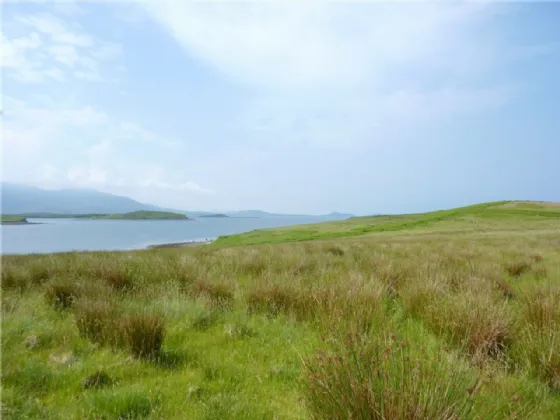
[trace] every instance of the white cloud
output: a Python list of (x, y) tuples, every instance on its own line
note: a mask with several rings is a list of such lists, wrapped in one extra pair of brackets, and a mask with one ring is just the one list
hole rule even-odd
[(64, 25), (60, 20), (53, 16), (49, 14), (39, 14), (37, 15), (21, 16), (15, 19), (19, 22), (31, 27), (33, 27), (40, 32), (50, 35), (58, 35), (62, 34), (66, 31)]
[(148, 188), (153, 187), (159, 189), (177, 191), (188, 191), (196, 193), (211, 194), (215, 191), (203, 187), (194, 182), (190, 181), (174, 184), (169, 183), (151, 179), (140, 182), (139, 186)]
[[(87, 82), (99, 82), (104, 80), (103, 71), (104, 64), (117, 60), (121, 53), (121, 46), (114, 42), (100, 41), (82, 30), (76, 30), (73, 25), (50, 14), (36, 14), (34, 15), (19, 15), (11, 21), (2, 34), (1, 41), (3, 52), (3, 59), (1, 64), (6, 70), (6, 76), (19, 83), (67, 82), (73, 80), (79, 80)], [(25, 36), (10, 35), (11, 31), (28, 32), (35, 31)]]
[(71, 45), (79, 47), (92, 47), (95, 43), (92, 37), (88, 35), (84, 34), (77, 34), (69, 32), (64, 32), (53, 35), (52, 39), (56, 42), (64, 44)]
[(195, 194), (210, 194), (214, 192), (191, 180), (182, 172), (172, 172), (155, 163), (165, 164), (167, 158), (176, 153), (183, 153), (180, 143), (166, 139), (137, 124), (116, 119), (89, 106), (71, 107), (55, 104), (47, 98), (42, 98), (43, 105), (32, 104), (6, 96), (4, 103), (3, 154), (11, 157), (6, 162), (4, 176), (12, 182), (22, 182), (49, 188), (76, 186), (109, 190), (117, 188), (133, 188), (137, 190), (185, 192)]
[(491, 37), (493, 13), (501, 10), (501, 6), (487, 3), (429, 2), (402, 3), (386, 2), (352, 2), (347, 4), (328, 2), (285, 2), (273, 1), (260, 3), (190, 2), (143, 3), (143, 8), (190, 54), (204, 61), (235, 82), (250, 86), (256, 94), (241, 107), (238, 122), (240, 131), (248, 132), (253, 141), (265, 140), (274, 144), (294, 142), (310, 145), (342, 148), (380, 141), (388, 130), (401, 128), (409, 124), (423, 124), (464, 114), (499, 108), (513, 96), (514, 90), (496, 83), (488, 83), (483, 76), (497, 69), (508, 60), (517, 59), (495, 38)]
[(122, 51), (122, 47), (120, 44), (107, 42), (92, 51), (92, 56), (97, 59), (105, 61), (114, 59), (120, 56)]
[(472, 30), (479, 19), (484, 7), (478, 4), (453, 3), (449, 5), (441, 3), (405, 4), (378, 3), (374, 4), (354, 3), (348, 5), (325, 2), (208, 3), (196, 2), (145, 3), (147, 9), (189, 52), (210, 63), (220, 70), (241, 81), (268, 89), (324, 87), (354, 87), (372, 84), (377, 87), (391, 75), (392, 70), (404, 66), (420, 66), (431, 69), (464, 70), (456, 67), (456, 57), (477, 52), (473, 44), (466, 43), (466, 35), (473, 36)]
[(57, 61), (66, 65), (72, 67), (79, 61), (79, 56), (76, 50), (73, 45), (53, 45), (48, 48), (48, 52), (50, 53), (51, 57)]

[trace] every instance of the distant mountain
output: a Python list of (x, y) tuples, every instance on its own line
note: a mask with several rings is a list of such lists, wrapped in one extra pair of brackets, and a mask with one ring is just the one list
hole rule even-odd
[(259, 210), (246, 210), (226, 212), (210, 211), (180, 211), (173, 209), (162, 208), (154, 205), (142, 203), (127, 197), (86, 189), (71, 189), (49, 190), (19, 184), (1, 183), (2, 188), (0, 205), (1, 209), (0, 213), (16, 215), (49, 214), (65, 215), (72, 214), (98, 214), (127, 213), (137, 211), (169, 211), (183, 214), (190, 218), (211, 217), (241, 217), (260, 218), (283, 217), (313, 217), (326, 220), (338, 220), (352, 217), (352, 215), (342, 214), (334, 212), (326, 215), (303, 215), (271, 213)]
[(225, 213), (230, 217), (245, 217), (258, 218), (281, 217), (313, 217), (329, 219), (340, 219), (349, 218), (354, 215), (349, 214), (345, 214), (334, 212), (327, 214), (323, 215), (295, 214), (289, 214), (271, 213), (259, 210), (242, 210), (240, 211), (234, 211)]
[(151, 211), (159, 211), (164, 210), (158, 206), (141, 203), (129, 198), (87, 189), (71, 189), (49, 190), (23, 185), (6, 183), (2, 183), (1, 202), (1, 213), (8, 214), (50, 213), (59, 214), (125, 213), (142, 210)]

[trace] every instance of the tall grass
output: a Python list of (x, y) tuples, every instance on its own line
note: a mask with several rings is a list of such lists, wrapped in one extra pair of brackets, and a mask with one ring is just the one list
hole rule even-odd
[[(106, 418), (131, 417), (162, 418), (324, 418), (443, 419), (476, 418), (553, 418), (560, 409), (560, 288), (560, 227), (551, 229), (552, 218), (526, 225), (488, 218), (476, 220), (486, 227), (498, 222), (499, 230), (475, 230), (470, 219), (420, 222), (417, 215), (386, 219), (393, 226), (414, 222), (414, 236), (404, 230), (382, 232), (375, 226), (376, 236), (341, 240), (269, 245), (201, 248), (114, 253), (74, 253), (43, 256), (9, 256), (2, 259), (2, 353), (3, 418)], [(303, 228), (303, 236), (324, 233), (320, 225)], [(345, 234), (346, 224), (329, 226), (337, 235)], [(351, 229), (363, 229), (364, 219), (349, 222)], [(281, 230), (269, 234), (277, 238), (289, 233)], [(385, 223), (383, 218), (372, 218), (371, 223)], [(250, 238), (263, 240), (262, 231)]]
[(311, 417), (318, 419), (463, 419), (472, 418), (472, 394), (476, 391), (477, 381), (470, 372), (443, 352), (431, 354), (420, 346), (408, 343), (394, 335), (383, 331), (370, 337), (349, 335), (344, 341), (331, 342), (328, 350), (319, 352), (305, 362), (305, 394), (311, 410)]

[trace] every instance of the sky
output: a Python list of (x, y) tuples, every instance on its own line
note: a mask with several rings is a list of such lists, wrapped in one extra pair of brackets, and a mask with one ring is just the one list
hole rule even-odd
[(2, 55), (2, 180), (48, 188), (91, 188), (170, 208), (189, 210), (215, 210), (259, 209), (278, 212), (319, 214), (335, 211), (357, 214), (402, 213), (433, 210), (503, 199), (560, 201), (560, 15), (560, 2), (473, 1), (469, 2), (296, 1), (187, 1), (163, 2), (4, 2), (1, 31)]

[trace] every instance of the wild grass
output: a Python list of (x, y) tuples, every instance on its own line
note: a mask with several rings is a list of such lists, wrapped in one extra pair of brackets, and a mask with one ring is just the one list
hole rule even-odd
[(137, 313), (128, 315), (122, 319), (117, 325), (117, 330), (120, 336), (135, 357), (151, 359), (159, 355), (165, 335), (165, 325), (162, 317), (152, 313)]
[(331, 343), (328, 350), (320, 351), (306, 362), (304, 391), (309, 402), (312, 419), (440, 419), (473, 418), (473, 393), (477, 392), (478, 381), (469, 369), (444, 352), (431, 353), (417, 344), (410, 344), (395, 335), (390, 335), (386, 332), (379, 332), (370, 337), (349, 336), (342, 342)]
[[(2, 418), (184, 418), (303, 419), (307, 418), (454, 419), (553, 419), (560, 410), (560, 223), (553, 210), (523, 207), (506, 207), (496, 204), (434, 214), (363, 218), (329, 224), (256, 232), (200, 248), (103, 253), (72, 253), (52, 255), (6, 256), (2, 258)], [(245, 245), (249, 237), (261, 245)], [(327, 240), (308, 241), (311, 236)]]

